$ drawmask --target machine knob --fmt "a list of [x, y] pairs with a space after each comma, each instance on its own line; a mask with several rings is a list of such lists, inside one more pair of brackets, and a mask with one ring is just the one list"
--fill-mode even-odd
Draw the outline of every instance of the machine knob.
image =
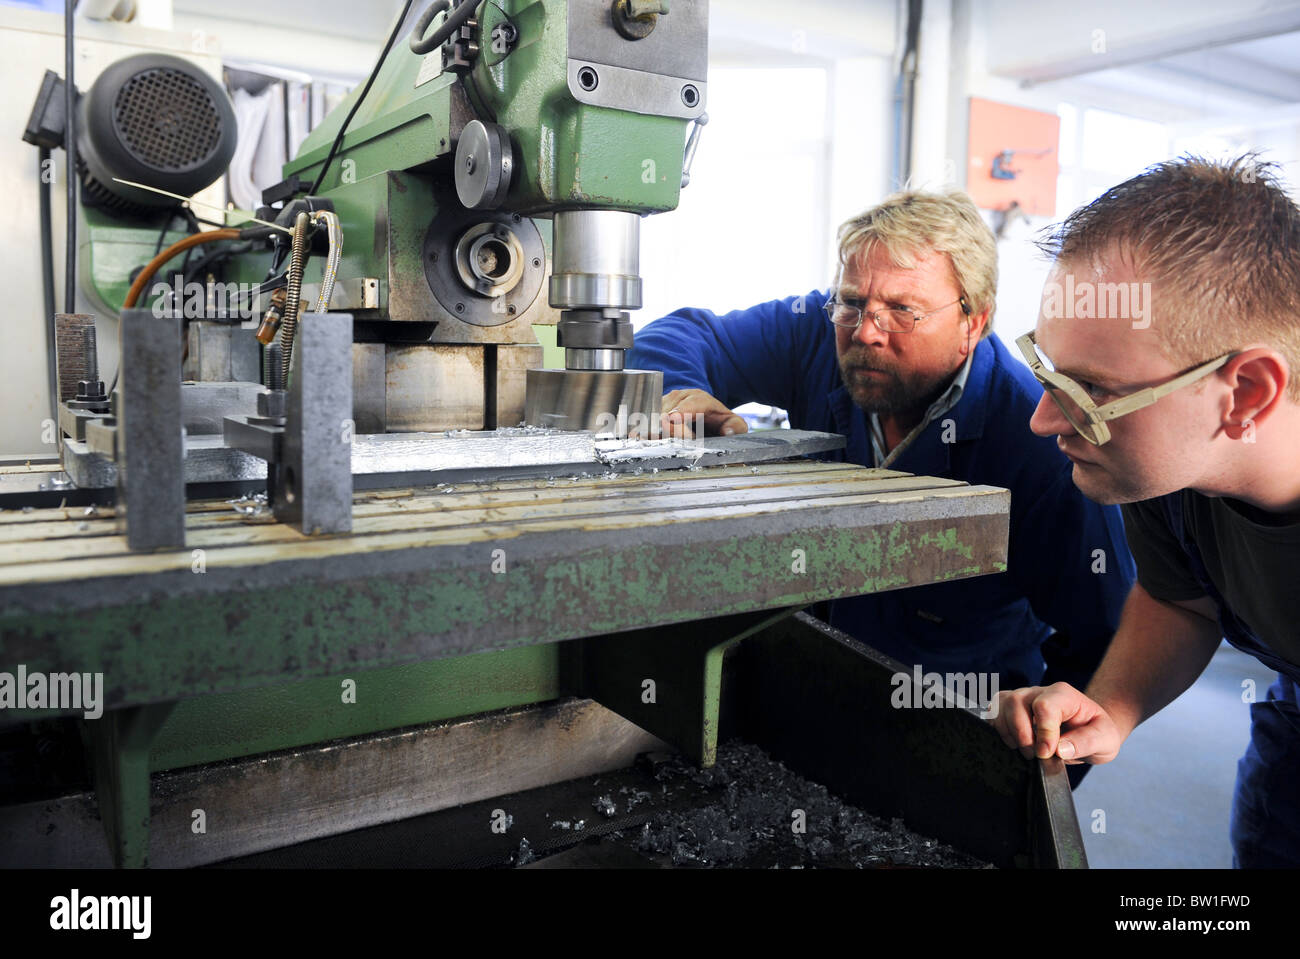
[[455, 159], [455, 184], [459, 200], [468, 209], [496, 209], [503, 203], [511, 185], [513, 166], [512, 150], [509, 138], [502, 126], [473, 119], [464, 127], [457, 144]]

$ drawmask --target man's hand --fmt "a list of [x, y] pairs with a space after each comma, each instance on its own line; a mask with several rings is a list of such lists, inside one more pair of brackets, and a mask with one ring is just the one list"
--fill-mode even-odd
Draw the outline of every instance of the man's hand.
[[673, 390], [662, 398], [661, 435], [691, 439], [696, 438], [697, 429], [702, 423], [704, 436], [727, 435], [747, 432], [748, 427], [744, 419], [722, 404], [718, 399], [699, 389]]
[[1025, 758], [1046, 758], [1058, 755], [1069, 764], [1087, 763], [1102, 764], [1114, 759], [1127, 735], [1100, 705], [1066, 683], [1059, 682], [1049, 687], [1029, 687], [999, 693], [992, 724], [1008, 747], [1018, 749]]

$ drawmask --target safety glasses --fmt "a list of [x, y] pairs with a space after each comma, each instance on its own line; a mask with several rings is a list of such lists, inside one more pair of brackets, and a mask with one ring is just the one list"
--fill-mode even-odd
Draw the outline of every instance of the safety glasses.
[[1225, 364], [1236, 353], [1229, 353], [1191, 369], [1158, 386], [1146, 388], [1099, 406], [1093, 401], [1084, 387], [1054, 369], [1037, 344], [1034, 331], [1017, 338], [1016, 342], [1031, 370], [1074, 429], [1091, 444], [1101, 446], [1111, 438], [1107, 422], [1152, 405], [1159, 399], [1205, 377]]

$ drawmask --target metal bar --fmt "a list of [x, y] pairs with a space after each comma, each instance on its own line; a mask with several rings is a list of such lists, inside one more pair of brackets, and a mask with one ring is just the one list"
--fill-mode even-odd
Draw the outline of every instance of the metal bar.
[[271, 498], [277, 520], [297, 526], [307, 535], [348, 532], [351, 528], [352, 486], [351, 471], [352, 417], [352, 315], [343, 313], [305, 313], [301, 317], [288, 390], [286, 422], [282, 444], [282, 460], [272, 474]]
[[[389, 488], [432, 482], [471, 482], [512, 478], [545, 477], [595, 471], [621, 473], [775, 461], [843, 449], [846, 440], [841, 435], [797, 430], [767, 430], [727, 437], [710, 437], [697, 440], [650, 442], [599, 440], [590, 432], [510, 428], [492, 431], [363, 434], [352, 437], [351, 462], [354, 490]], [[201, 434], [192, 431], [185, 441], [184, 475], [186, 484], [242, 481], [266, 478], [266, 468], [257, 444], [244, 451], [244, 439]], [[65, 467], [79, 489], [110, 487], [116, 482], [116, 468], [110, 456], [89, 446], [80, 434], [64, 446]], [[248, 393], [236, 392], [227, 414], [237, 418], [248, 414]], [[86, 428], [61, 414], [64, 431]]]
[[121, 314], [122, 374], [117, 407], [117, 461], [118, 517], [125, 529], [128, 544], [132, 550], [179, 549], [185, 546], [185, 495], [183, 465], [184, 459], [180, 370], [181, 342], [180, 318], [171, 316], [155, 317], [151, 310], [123, 310]]

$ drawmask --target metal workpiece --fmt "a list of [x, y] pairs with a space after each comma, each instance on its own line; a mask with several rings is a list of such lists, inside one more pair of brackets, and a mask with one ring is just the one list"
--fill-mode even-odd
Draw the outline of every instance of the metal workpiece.
[[179, 318], [154, 316], [150, 309], [123, 310], [120, 317], [122, 349], [119, 400], [116, 405], [117, 520], [132, 550], [178, 549], [185, 547], [185, 516], [184, 439], [181, 376], [181, 326]]
[[[394, 488], [431, 483], [477, 483], [507, 480], [579, 477], [596, 473], [607, 475], [745, 463], [756, 464], [841, 450], [846, 440], [838, 434], [776, 429], [690, 440], [627, 440], [578, 431], [510, 428], [488, 431], [415, 432], [371, 434], [359, 431], [352, 444], [353, 487], [356, 491]], [[281, 428], [253, 423], [257, 416], [229, 417], [226, 436], [187, 436], [185, 444], [184, 474], [190, 498], [237, 495], [266, 484], [268, 455], [278, 460]], [[92, 452], [85, 442], [65, 439], [62, 463], [0, 468], [0, 507], [110, 504], [117, 471], [111, 457]], [[102, 431], [111, 448], [117, 432], [97, 418], [89, 428]], [[63, 467], [71, 485], [58, 484]]]
[[618, 424], [602, 436], [592, 432], [521, 428], [486, 431], [456, 431], [444, 434], [379, 434], [358, 436], [353, 445], [353, 469], [359, 488], [378, 488], [363, 480], [368, 477], [402, 477], [479, 483], [543, 477], [558, 484], [598, 473], [605, 475], [745, 463], [757, 464], [842, 449], [845, 441], [841, 435], [791, 430], [771, 430], [742, 435], [686, 441], [670, 439], [632, 441], [614, 438]]
[[[354, 417], [359, 434], [427, 432], [454, 429], [482, 429], [488, 426], [487, 396], [494, 383], [487, 356], [494, 346], [412, 345], [382, 344], [353, 344]], [[512, 404], [522, 416], [522, 396]]]
[[263, 478], [270, 478], [270, 468], [283, 459], [284, 418], [277, 422], [267, 422], [265, 418], [242, 416], [227, 418], [224, 424], [224, 442], [232, 449], [263, 462], [264, 466], [262, 473]]
[[289, 377], [280, 462], [267, 476], [272, 488], [269, 493], [277, 520], [294, 525], [307, 535], [348, 532], [352, 527], [352, 492], [351, 449], [355, 428], [352, 418], [352, 316], [345, 313], [303, 313]]
[[630, 212], [602, 209], [557, 212], [554, 217], [553, 263], [549, 291], [549, 302], [554, 308], [596, 310], [608, 308], [623, 310], [639, 309], [642, 304], [641, 281], [639, 273], [639, 249], [640, 215]]
[[519, 426], [525, 415], [526, 370], [542, 365], [543, 349], [539, 344], [484, 343], [459, 345], [436, 343], [414, 345], [393, 342], [353, 344], [354, 417], [358, 433], [407, 432], [432, 432], [464, 429], [477, 430]]
[[258, 374], [255, 364], [251, 371], [254, 379], [239, 381], [211, 382], [183, 382], [181, 386], [182, 415], [187, 437], [222, 434], [223, 420], [226, 415], [254, 415], [257, 411], [258, 396], [265, 390], [256, 379]]
[[567, 430], [582, 430], [626, 436], [630, 433], [646, 436], [658, 435], [662, 400], [662, 372], [644, 370], [588, 371], [536, 369], [528, 371], [525, 423], [533, 427]]
[[[213, 382], [209, 383], [180, 383], [181, 425], [184, 437], [181, 471], [185, 485], [208, 483], [241, 482], [265, 478], [264, 465], [236, 448], [225, 446], [222, 439], [224, 419], [228, 416], [251, 416], [257, 413], [257, 398], [264, 388], [256, 382]], [[117, 421], [110, 415], [83, 410], [71, 410], [65, 403], [60, 409], [60, 428], [66, 437], [61, 450], [61, 460], [74, 485], [83, 491], [117, 486], [118, 479], [117, 452], [119, 442]], [[123, 382], [117, 392], [120, 397], [125, 386]]]
[[[258, 382], [230, 381], [226, 382], [184, 382], [180, 384], [181, 422], [186, 438], [191, 441], [198, 437], [220, 435], [222, 431], [222, 420], [229, 415], [254, 415], [257, 411], [257, 397], [264, 389]], [[97, 419], [104, 419], [111, 431], [112, 418], [104, 416], [109, 410], [97, 413], [86, 409], [66, 410], [61, 409], [60, 424], [64, 432], [77, 442], [85, 442], [85, 423]], [[96, 444], [98, 450], [111, 458], [115, 446], [101, 442]], [[79, 457], [82, 451], [78, 450], [73, 454]], [[187, 472], [187, 483], [196, 481], [189, 478]], [[187, 442], [187, 453], [192, 445]]]
[[234, 381], [256, 381], [259, 377], [259, 347], [253, 330], [244, 328], [238, 323], [196, 320], [187, 324], [188, 353], [183, 366], [183, 378], [188, 381], [220, 383]]
[[[617, 413], [599, 424], [609, 436], [599, 437], [595, 432], [511, 427], [490, 431], [364, 433], [359, 428], [350, 447], [354, 490], [384, 489], [438, 482], [472, 482], [660, 470], [742, 463], [761, 463], [843, 449], [845, 441], [841, 435], [794, 430], [774, 430], [690, 440], [629, 441], [611, 438], [640, 426], [625, 410], [621, 424]], [[227, 417], [224, 436], [188, 436], [185, 442], [184, 476], [187, 486], [252, 484], [267, 480], [267, 461], [278, 461], [281, 427], [246, 416]], [[93, 452], [87, 444], [68, 439], [64, 445], [63, 465], [76, 489], [63, 491], [69, 502], [80, 502], [77, 494], [114, 487], [117, 473], [112, 457]], [[0, 473], [0, 501], [7, 506], [27, 505], [23, 498], [51, 487], [45, 471], [30, 473], [35, 482], [22, 483], [23, 475]], [[116, 430], [97, 418], [88, 429], [101, 432], [109, 445], [115, 441]], [[85, 503], [101, 501], [94, 496]]]
[[[256, 457], [228, 445], [222, 435], [186, 436], [184, 443], [184, 458], [182, 462], [182, 474], [186, 485], [236, 483], [244, 483], [266, 479], [265, 463]], [[117, 430], [111, 419], [97, 418], [86, 423], [86, 442], [65, 438], [62, 459], [63, 467], [79, 490], [99, 490], [116, 487], [118, 472], [112, 451], [116, 445]]]
[[[531, 479], [356, 494], [351, 536], [323, 537], [305, 545], [300, 533], [265, 514], [249, 515], [220, 500], [191, 502], [187, 520], [187, 550], [146, 556], [130, 552], [107, 515], [89, 517], [63, 509], [0, 513], [0, 670], [24, 663], [30, 672], [103, 671], [105, 709], [172, 701], [217, 690], [231, 691], [315, 677], [749, 612], [799, 607], [829, 599], [1006, 570], [1009, 495], [1007, 491], [834, 463], [798, 461], [699, 469]], [[192, 549], [203, 550], [204, 572], [196, 574]], [[23, 720], [6, 709], [0, 722]], [[130, 644], [105, 641], [125, 634]]]

